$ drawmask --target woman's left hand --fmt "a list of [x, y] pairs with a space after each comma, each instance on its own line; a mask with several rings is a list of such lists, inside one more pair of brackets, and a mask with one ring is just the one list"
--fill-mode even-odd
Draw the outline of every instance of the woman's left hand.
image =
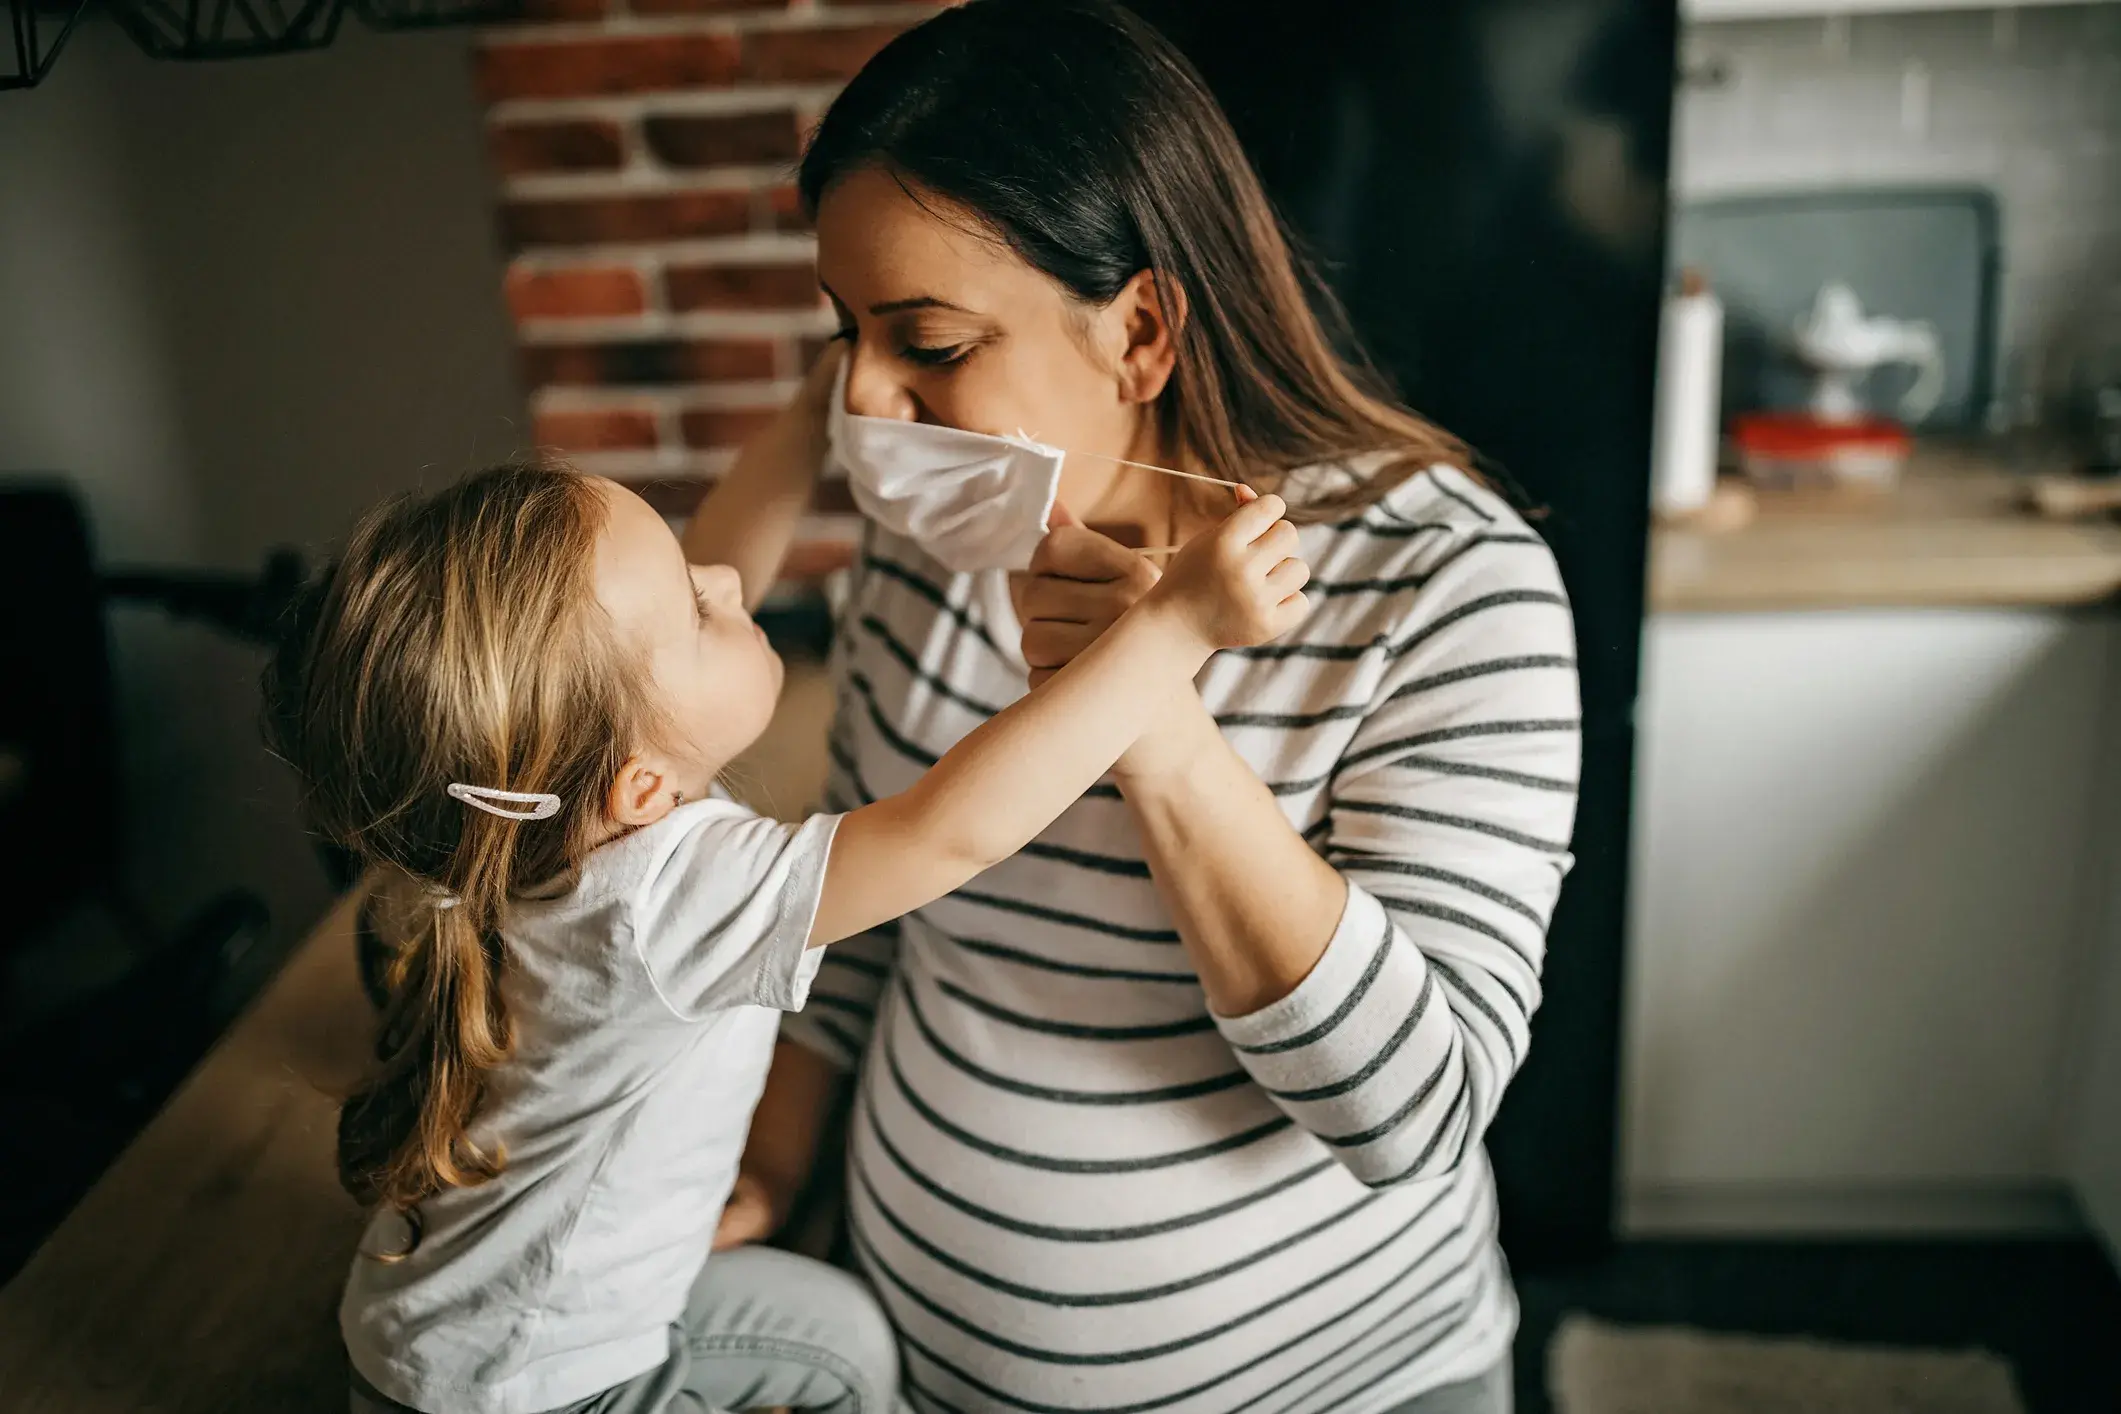
[[1049, 531], [1036, 550], [1026, 575], [1011, 576], [1011, 592], [1022, 631], [1022, 653], [1030, 669], [1029, 686], [1037, 687], [1099, 637], [1161, 578], [1161, 571], [1145, 557], [1082, 525], [1065, 507], [1056, 502]]

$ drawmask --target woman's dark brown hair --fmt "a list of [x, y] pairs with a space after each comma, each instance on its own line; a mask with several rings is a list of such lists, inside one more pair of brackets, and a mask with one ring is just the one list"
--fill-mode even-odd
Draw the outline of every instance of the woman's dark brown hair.
[[[469, 1133], [487, 1074], [511, 1047], [499, 926], [507, 900], [523, 888], [566, 877], [600, 837], [609, 786], [629, 753], [654, 727], [639, 671], [618, 648], [593, 593], [594, 550], [606, 510], [592, 482], [566, 469], [514, 466], [488, 470], [431, 496], [390, 502], [359, 525], [331, 574], [299, 603], [264, 681], [267, 741], [296, 770], [309, 823], [331, 842], [384, 869], [425, 905], [392, 961], [375, 1073], [342, 1108], [339, 1131], [340, 1181], [358, 1200], [409, 1209], [442, 1188], [480, 1183], [501, 1171], [506, 1153], [476, 1143]], [[448, 796], [451, 782], [558, 795], [562, 809], [546, 820], [501, 819]]]
[[[1467, 463], [1463, 444], [1391, 400], [1372, 371], [1337, 354], [1326, 323], [1353, 349], [1339, 305], [1292, 247], [1228, 121], [1191, 65], [1149, 25], [1108, 0], [971, 0], [901, 35], [870, 61], [828, 110], [801, 164], [800, 191], [812, 211], [835, 179], [857, 169], [881, 167], [921, 196], [958, 207], [1084, 304], [1103, 307], [1144, 269], [1177, 297], [1178, 356], [1172, 381], [1157, 405], [1167, 442], [1188, 462], [1283, 493], [1311, 521], [1344, 517], [1429, 465]], [[1354, 461], [1366, 474], [1312, 485], [1285, 485], [1291, 471]]]

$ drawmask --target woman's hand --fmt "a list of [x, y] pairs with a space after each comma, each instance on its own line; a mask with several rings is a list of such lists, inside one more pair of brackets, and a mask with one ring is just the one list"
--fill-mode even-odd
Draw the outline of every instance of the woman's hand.
[[847, 344], [835, 339], [826, 345], [806, 375], [795, 397], [779, 416], [785, 435], [821, 465], [828, 447], [827, 429], [832, 397], [838, 374], [847, 352]]
[[717, 1252], [764, 1241], [773, 1236], [785, 1219], [790, 1197], [775, 1192], [775, 1186], [762, 1176], [748, 1170], [738, 1174], [721, 1216], [712, 1249]]
[[1090, 645], [1161, 578], [1161, 571], [1146, 557], [1083, 525], [1056, 501], [1049, 531], [1035, 552], [1026, 575], [1012, 577], [1012, 596], [1022, 630], [1022, 652], [1030, 669], [1029, 682], [1034, 689]]

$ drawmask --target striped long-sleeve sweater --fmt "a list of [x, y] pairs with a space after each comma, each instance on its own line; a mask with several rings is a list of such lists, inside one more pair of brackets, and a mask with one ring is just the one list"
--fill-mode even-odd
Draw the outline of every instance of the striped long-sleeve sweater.
[[[920, 1410], [1367, 1412], [1482, 1372], [1508, 1353], [1516, 1306], [1496, 1241], [1493, 1184], [1479, 1140], [1526, 1049], [1539, 996], [1544, 930], [1567, 868], [1580, 740], [1572, 625], [1550, 552], [1502, 502], [1459, 473], [1440, 469], [1405, 483], [1353, 521], [1303, 530], [1314, 612], [1291, 637], [1268, 647], [1217, 655], [1198, 681], [1205, 704], [1302, 834], [1350, 883], [1345, 912], [1320, 962], [1290, 996], [1248, 1016], [1214, 1015], [1154, 887], [1129, 810], [1109, 784], [1098, 786], [1022, 853], [896, 926], [834, 946], [789, 1035], [862, 1072], [850, 1139], [850, 1219], [857, 1250], [902, 1335], [909, 1396]], [[1025, 671], [1004, 575], [951, 576], [908, 543], [873, 531], [840, 626], [830, 803], [840, 809], [900, 790], [980, 721], [1022, 694]]]

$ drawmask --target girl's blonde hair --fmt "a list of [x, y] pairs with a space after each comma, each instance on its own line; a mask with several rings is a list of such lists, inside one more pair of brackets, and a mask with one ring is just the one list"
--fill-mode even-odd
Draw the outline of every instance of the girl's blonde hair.
[[[469, 1135], [487, 1073], [509, 1053], [513, 1031], [500, 984], [506, 964], [497, 928], [511, 895], [566, 879], [602, 835], [607, 795], [621, 766], [654, 725], [643, 672], [634, 671], [593, 595], [594, 549], [607, 510], [592, 482], [561, 467], [507, 466], [484, 471], [432, 496], [397, 499], [364, 519], [329, 575], [304, 597], [265, 679], [267, 738], [298, 775], [312, 828], [366, 862], [399, 871], [431, 890], [435, 904], [394, 959], [374, 1074], [342, 1107], [337, 1142], [341, 1183], [359, 1200], [407, 1209], [446, 1187], [477, 1185], [502, 1171], [506, 1153]], [[546, 820], [506, 820], [462, 804], [446, 793], [451, 782], [559, 796], [560, 812]]]

